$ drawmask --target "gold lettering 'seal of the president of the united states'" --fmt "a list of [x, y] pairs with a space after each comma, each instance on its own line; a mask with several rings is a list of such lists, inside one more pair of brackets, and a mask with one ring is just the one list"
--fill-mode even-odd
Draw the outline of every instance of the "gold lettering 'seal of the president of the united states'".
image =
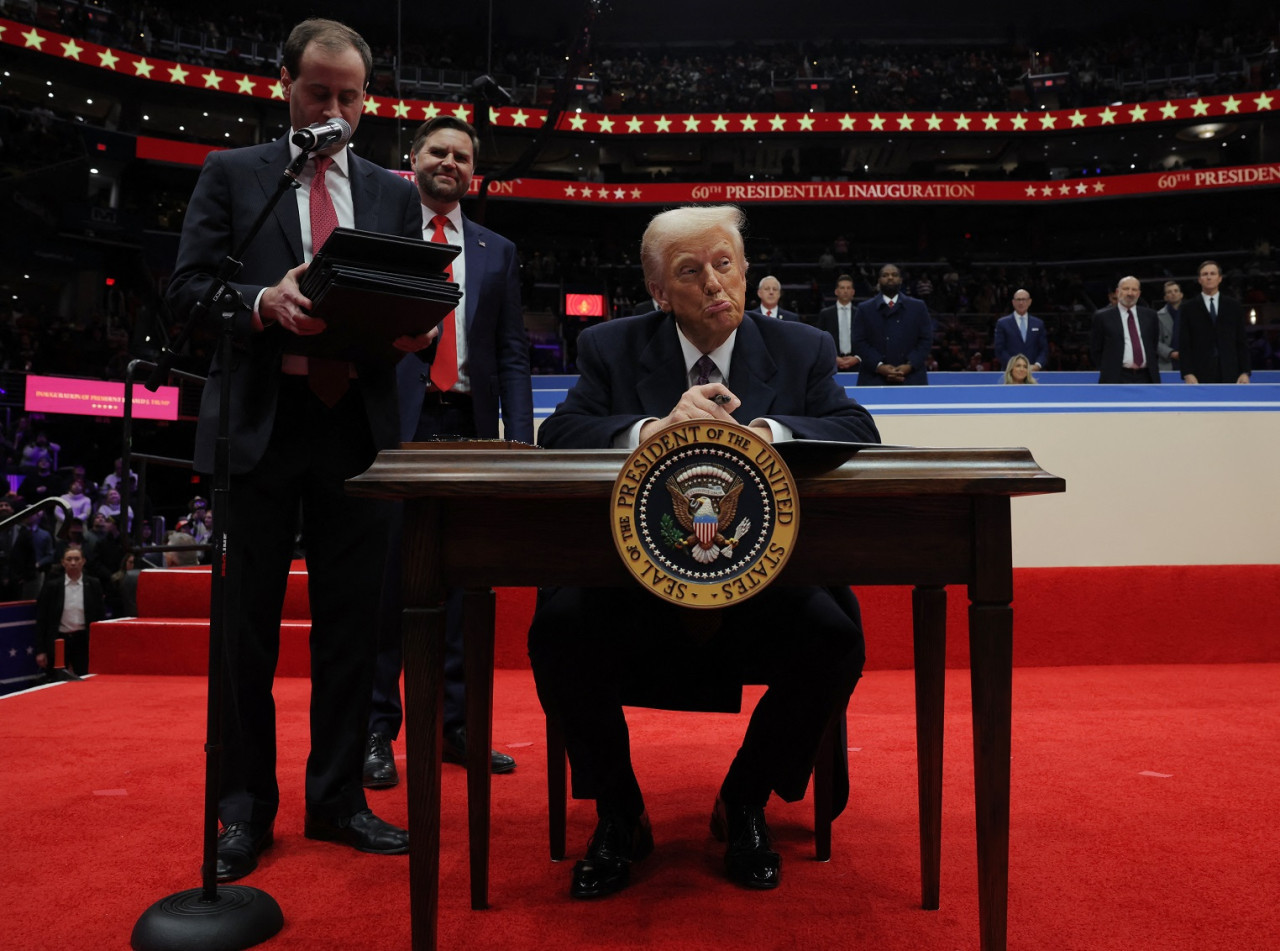
[[611, 502], [612, 537], [624, 562], [641, 586], [667, 601], [694, 608], [720, 608], [760, 593], [783, 568], [795, 545], [799, 521], [799, 502], [795, 479], [775, 448], [744, 427], [712, 421], [674, 423], [643, 442], [628, 457], [615, 482]]

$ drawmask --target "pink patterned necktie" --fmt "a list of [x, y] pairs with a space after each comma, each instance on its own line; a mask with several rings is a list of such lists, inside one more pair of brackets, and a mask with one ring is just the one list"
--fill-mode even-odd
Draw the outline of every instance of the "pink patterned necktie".
[[[319, 156], [314, 159], [315, 171], [310, 187], [309, 200], [313, 257], [320, 251], [331, 234], [339, 226], [338, 217], [326, 181], [326, 172], [334, 160], [328, 156]], [[349, 368], [346, 361], [314, 356], [308, 359], [308, 384], [313, 393], [331, 409], [349, 389]]]
[[716, 370], [716, 366], [713, 360], [708, 356], [704, 354], [696, 362], [694, 366], [698, 374], [695, 385], [707, 385], [710, 381], [710, 374]]
[[[432, 384], [441, 392], [449, 391], [458, 381], [458, 371], [455, 312], [451, 311], [440, 324], [440, 332], [429, 376]], [[441, 215], [434, 215], [431, 223], [434, 229], [431, 239], [432, 243], [447, 243], [445, 236], [444, 227], [448, 219]], [[449, 280], [453, 279], [452, 263], [446, 269], [446, 274]]]

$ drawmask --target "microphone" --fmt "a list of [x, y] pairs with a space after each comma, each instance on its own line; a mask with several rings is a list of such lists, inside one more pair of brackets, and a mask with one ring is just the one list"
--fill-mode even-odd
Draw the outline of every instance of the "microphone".
[[305, 152], [315, 152], [323, 150], [334, 144], [345, 145], [352, 135], [352, 129], [349, 123], [341, 117], [335, 117], [324, 122], [315, 123], [294, 133], [291, 141]]

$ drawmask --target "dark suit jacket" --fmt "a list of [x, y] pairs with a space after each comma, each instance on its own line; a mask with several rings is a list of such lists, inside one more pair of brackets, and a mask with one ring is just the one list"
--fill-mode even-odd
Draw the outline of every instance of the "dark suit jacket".
[[[781, 319], [785, 321], [802, 322], [800, 317], [797, 313], [778, 307], [776, 309], [779, 316], [769, 319]], [[764, 316], [762, 308], [759, 306], [747, 312]]]
[[[1090, 343], [1091, 354], [1094, 364], [1100, 369], [1099, 383], [1121, 383], [1125, 342], [1125, 335], [1120, 308], [1113, 306], [1096, 312], [1093, 319]], [[1158, 320], [1154, 311], [1138, 304], [1135, 308], [1144, 354], [1144, 368], [1147, 372], [1151, 383], [1161, 383], [1158, 365]]]
[[[539, 443], [550, 448], [608, 448], [617, 434], [645, 417], [664, 417], [688, 388], [686, 369], [672, 314], [657, 313], [596, 325], [584, 331], [578, 341], [579, 380], [553, 414], [539, 428]], [[743, 425], [765, 416], [791, 428], [797, 438], [870, 442], [880, 442], [872, 417], [834, 381], [835, 353], [828, 336], [809, 326], [747, 313], [738, 329], [727, 386], [743, 403], [732, 415]]]
[[858, 385], [884, 385], [884, 378], [875, 372], [878, 365], [885, 363], [894, 365], [911, 364], [912, 371], [904, 381], [904, 385], [926, 385], [928, 381], [926, 367], [933, 342], [933, 324], [927, 306], [921, 300], [899, 293], [892, 315], [881, 294], [877, 292], [875, 296], [858, 305], [854, 313], [853, 330], [854, 352], [860, 357]]
[[[532, 404], [528, 339], [523, 320], [516, 249], [514, 243], [463, 217], [463, 238], [466, 258], [464, 298], [468, 368], [477, 436], [484, 438], [497, 438], [500, 405], [505, 426], [504, 438], [533, 443]], [[408, 356], [397, 365], [401, 441], [412, 440], [419, 418], [431, 359], [435, 347]]]
[[[853, 351], [845, 352], [840, 352], [838, 309], [838, 305], [833, 305], [820, 310], [815, 325], [819, 329], [825, 331], [830, 335], [836, 347], [838, 355], [843, 356], [852, 355]], [[852, 342], [852, 331], [856, 307], [851, 304], [850, 309], [850, 338]]]
[[[282, 352], [292, 335], [276, 324], [257, 334], [251, 331], [251, 312], [260, 290], [276, 283], [286, 271], [304, 261], [296, 196], [285, 194], [244, 256], [243, 267], [232, 285], [244, 299], [236, 315], [237, 341], [231, 368], [231, 471], [238, 474], [253, 469], [267, 447], [275, 414]], [[224, 257], [235, 250], [272, 194], [291, 156], [287, 136], [266, 144], [209, 154], [187, 208], [177, 262], [167, 296], [175, 315], [184, 320], [209, 288]], [[348, 152], [355, 225], [358, 229], [422, 238], [421, 199], [412, 183]], [[398, 442], [397, 404], [392, 366], [359, 366], [358, 371], [373, 438], [378, 448], [391, 447]], [[215, 357], [203, 394], [196, 439], [196, 469], [212, 472], [220, 390], [226, 370]]]
[[1048, 356], [1048, 338], [1044, 323], [1040, 318], [1028, 315], [1027, 322], [1027, 339], [1024, 341], [1018, 329], [1016, 315], [1012, 314], [998, 319], [995, 329], [994, 338], [994, 352], [999, 365], [997, 369], [1003, 370], [1014, 355], [1021, 354], [1026, 357], [1029, 363], [1045, 367]]
[[1235, 383], [1241, 374], [1252, 372], [1246, 330], [1245, 311], [1241, 303], [1219, 294], [1217, 306], [1218, 312], [1216, 321], [1211, 320], [1201, 294], [1197, 293], [1184, 299], [1179, 318], [1179, 343], [1180, 371], [1183, 376], [1194, 375], [1199, 383]]
[[[563, 402], [539, 429], [539, 444], [556, 449], [610, 448], [616, 434], [646, 417], [665, 417], [688, 388], [686, 368], [672, 315], [659, 313], [589, 327], [579, 338], [578, 381]], [[791, 428], [798, 438], [876, 442], [881, 440], [872, 418], [834, 381], [835, 353], [828, 334], [806, 325], [747, 313], [737, 331], [727, 387], [743, 402], [733, 417], [744, 426], [757, 417], [769, 417]], [[625, 703], [666, 708], [736, 710], [740, 701], [742, 677], [723, 657], [684, 656], [674, 663], [668, 653], [658, 652], [628, 669], [621, 688]], [[847, 586], [829, 590], [839, 606], [861, 627], [858, 606]], [[833, 803], [837, 815], [848, 799], [847, 761], [834, 778]], [[589, 780], [582, 780], [574, 763], [574, 795], [588, 796]], [[637, 604], [638, 611], [657, 611], [659, 602]], [[748, 673], [746, 682], [756, 682], [756, 676]]]
[[[58, 636], [65, 600], [65, 575], [60, 571], [45, 582], [38, 595], [36, 607], [36, 621], [38, 652], [49, 655], [51, 664], [55, 641]], [[85, 630], [91, 624], [106, 617], [104, 592], [99, 580], [86, 574], [82, 574], [84, 590]]]

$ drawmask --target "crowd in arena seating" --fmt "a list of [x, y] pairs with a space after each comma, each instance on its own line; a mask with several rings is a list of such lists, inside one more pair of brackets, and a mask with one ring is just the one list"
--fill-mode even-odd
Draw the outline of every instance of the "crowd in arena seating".
[[[762, 38], [702, 46], [597, 42], [579, 77], [588, 80], [581, 105], [589, 111], [620, 112], [666, 111], [957, 109], [1011, 110], [1038, 106], [1037, 93], [1026, 79], [1028, 74], [1064, 74], [1070, 81], [1054, 84], [1055, 108], [1275, 87], [1280, 76], [1275, 38], [1247, 17], [1223, 17], [1210, 22], [1141, 21], [1083, 34], [1064, 28], [1034, 42], [960, 38], [954, 44], [922, 44], [832, 37], [802, 41]], [[106, 14], [76, 3], [52, 6], [11, 1], [5, 15], [34, 22], [114, 47], [201, 64], [273, 74], [278, 65], [278, 42], [285, 31], [280, 10], [223, 11], [216, 20], [201, 8], [117, 0]], [[514, 87], [509, 90], [521, 105], [539, 104], [538, 84], [549, 84], [564, 72], [564, 44], [485, 48], [485, 36], [453, 33], [427, 44], [414, 34], [398, 47], [392, 37], [365, 27], [378, 65], [372, 91], [396, 95], [396, 59], [407, 69], [448, 70], [465, 75], [459, 90], [489, 69]]]
[[[9, 429], [0, 424], [0, 440], [5, 484], [0, 494], [0, 521], [52, 498], [62, 503], [35, 510], [17, 523], [0, 530], [0, 602], [35, 598], [48, 576], [57, 571], [67, 547], [78, 546], [85, 556], [85, 571], [102, 584], [109, 617], [136, 615], [134, 596], [138, 572], [146, 568], [197, 563], [197, 552], [152, 552], [136, 550], [156, 543], [154, 529], [165, 521], [154, 519], [150, 499], [139, 497], [137, 472], [130, 472], [130, 504], [123, 508], [121, 490], [124, 477], [120, 459], [100, 481], [93, 479], [84, 465], [70, 461], [70, 451], [49, 437], [58, 419], [24, 415], [15, 417]], [[173, 530], [165, 533], [166, 545], [206, 543], [212, 530], [212, 510], [197, 496], [174, 522]], [[127, 549], [125, 535], [135, 529], [134, 544]]]

